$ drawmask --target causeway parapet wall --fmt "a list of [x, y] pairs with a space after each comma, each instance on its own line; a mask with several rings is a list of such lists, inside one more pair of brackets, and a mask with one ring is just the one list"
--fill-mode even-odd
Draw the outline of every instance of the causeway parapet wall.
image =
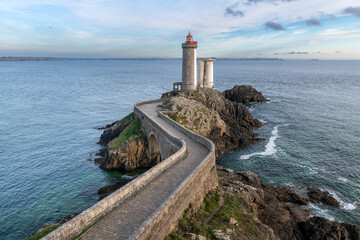
[[[211, 141], [186, 129], [160, 112], [158, 112], [158, 116], [174, 127], [182, 132], [196, 142], [206, 147], [210, 151], [204, 159], [187, 177], [161, 205], [142, 225], [132, 236], [131, 239], [161, 239], [177, 228], [179, 219], [181, 219], [185, 210], [188, 208], [191, 202], [193, 207], [196, 210], [200, 205], [208, 191], [216, 188], [218, 181], [215, 166], [215, 146]], [[149, 116], [140, 110], [139, 106], [149, 103], [161, 102], [165, 99], [152, 101], [142, 102], [135, 105], [134, 110], [135, 115], [153, 126], [156, 130], [161, 132], [171, 144], [179, 150], [146, 172], [80, 214], [44, 237], [45, 240], [52, 239], [72, 239], [90, 227], [126, 200], [134, 196], [149, 183], [168, 169], [186, 157], [187, 152], [185, 141], [171, 134], [164, 129]]]
[[[87, 209], [77, 216], [44, 237], [41, 239], [46, 240], [71, 239], [75, 237], [83, 231], [90, 227], [100, 219], [129, 198], [133, 196], [155, 178], [186, 156], [186, 143], [182, 140], [173, 136], [166, 132], [163, 133], [168, 135], [167, 137], [173, 141], [174, 145], [178, 146], [179, 150], [178, 151], [138, 177], [122, 187], [107, 197]], [[150, 118], [149, 121], [153, 121]]]

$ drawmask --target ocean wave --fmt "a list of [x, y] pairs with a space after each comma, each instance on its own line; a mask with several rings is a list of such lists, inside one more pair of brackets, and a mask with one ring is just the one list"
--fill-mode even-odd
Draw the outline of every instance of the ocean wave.
[[348, 179], [343, 177], [338, 177], [337, 179], [342, 182], [346, 182], [344, 183], [348, 182]]
[[275, 140], [279, 137], [278, 132], [278, 127], [280, 126], [275, 126], [272, 132], [272, 135], [269, 140], [265, 147], [265, 151], [261, 152], [257, 152], [245, 155], [241, 155], [240, 158], [241, 159], [245, 160], [250, 158], [254, 156], [267, 156], [271, 155], [276, 154], [277, 151], [276, 146]]
[[303, 208], [308, 209], [315, 213], [316, 214], [311, 214], [310, 217], [316, 216], [320, 216], [330, 220], [331, 221], [335, 221], [335, 218], [330, 214], [328, 209], [325, 209], [321, 208], [315, 204], [311, 203], [307, 206]]
[[309, 171], [310, 174], [315, 175], [313, 174], [317, 174], [320, 173], [318, 172], [327, 173], [327, 171], [325, 169], [316, 167], [307, 167]]

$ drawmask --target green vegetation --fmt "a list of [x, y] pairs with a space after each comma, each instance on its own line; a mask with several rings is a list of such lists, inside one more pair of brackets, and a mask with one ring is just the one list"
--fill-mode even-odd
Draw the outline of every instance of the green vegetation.
[[195, 91], [191, 93], [191, 96], [195, 97], [199, 97], [200, 95], [198, 91]]
[[[245, 235], [250, 239], [262, 239], [259, 230], [259, 225], [263, 225], [255, 220], [254, 220], [251, 214], [247, 213], [241, 205], [244, 201], [242, 198], [241, 194], [232, 194], [230, 195], [226, 194], [223, 196], [224, 200], [224, 204], [211, 220], [205, 225], [205, 221], [218, 206], [220, 203], [220, 194], [216, 191], [211, 191], [206, 196], [198, 211], [194, 215], [191, 207], [185, 211], [183, 217], [179, 222], [179, 230], [169, 235], [167, 239], [190, 239], [184, 233], [193, 233], [204, 236], [208, 239], [215, 239], [214, 230], [225, 230], [229, 228], [241, 231]], [[234, 218], [238, 223], [238, 225], [229, 225], [230, 218]]]
[[200, 128], [201, 123], [200, 125], [200, 119], [195, 119], [193, 122], [193, 124], [197, 129]]
[[171, 119], [177, 122], [182, 125], [184, 125], [188, 124], [188, 122], [186, 116], [182, 116], [173, 115], [169, 116]]
[[[137, 138], [145, 137], [145, 132], [141, 125], [140, 121], [136, 119], [135, 119], [121, 132], [119, 136], [111, 141], [108, 145], [108, 149], [114, 149], [120, 146], [121, 146], [122, 143], [127, 142], [133, 140]], [[128, 116], [121, 120], [120, 121], [124, 120], [126, 118], [130, 116], [128, 114]]]
[[32, 235], [28, 238], [25, 240], [36, 240], [40, 239], [46, 235], [53, 231], [62, 225], [63, 224], [53, 224], [55, 225], [51, 225], [43, 229], [39, 232]]
[[117, 122], [120, 123], [125, 124], [130, 121], [135, 119], [134, 113], [132, 112]]

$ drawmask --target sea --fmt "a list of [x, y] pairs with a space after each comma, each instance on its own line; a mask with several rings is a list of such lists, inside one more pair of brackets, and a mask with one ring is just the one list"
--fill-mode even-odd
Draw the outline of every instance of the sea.
[[[24, 239], [41, 228], [44, 224], [53, 222], [69, 214], [83, 211], [98, 201], [97, 190], [102, 186], [133, 177], [126, 173], [117, 171], [103, 171], [94, 162], [96, 152], [102, 147], [97, 142], [102, 132], [99, 128], [122, 118], [132, 111], [136, 102], [160, 98], [161, 94], [172, 89], [172, 83], [181, 81], [181, 59], [143, 59], [129, 60], [45, 61], [0, 62], [0, 240]], [[360, 61], [260, 60], [244, 60], [218, 59], [214, 64], [214, 85], [220, 92], [237, 85], [252, 85], [271, 101], [267, 103], [258, 103], [246, 105], [252, 115], [264, 124], [263, 128], [253, 129], [265, 140], [245, 148], [236, 149], [219, 157], [218, 164], [235, 170], [255, 172], [264, 182], [293, 189], [300, 194], [305, 194], [306, 186], [314, 186], [330, 192], [341, 204], [340, 208], [311, 204], [305, 208], [311, 209], [313, 215], [325, 217], [331, 220], [356, 224], [360, 223]]]

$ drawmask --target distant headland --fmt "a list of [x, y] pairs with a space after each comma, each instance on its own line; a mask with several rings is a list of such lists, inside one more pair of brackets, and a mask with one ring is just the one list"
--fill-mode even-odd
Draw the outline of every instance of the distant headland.
[[[73, 58], [51, 57], [20, 57], [6, 56], [2, 56], [4, 57], [0, 57], [0, 61], [87, 61], [102, 60], [111, 61], [132, 60], [159, 60], [178, 59], [182, 59], [180, 58], [159, 58], [155, 57], [133, 58], [128, 57], [118, 58]], [[213, 57], [213, 59], [220, 60], [261, 60], [280, 61], [284, 61], [283, 59], [277, 58], [217, 58]]]

